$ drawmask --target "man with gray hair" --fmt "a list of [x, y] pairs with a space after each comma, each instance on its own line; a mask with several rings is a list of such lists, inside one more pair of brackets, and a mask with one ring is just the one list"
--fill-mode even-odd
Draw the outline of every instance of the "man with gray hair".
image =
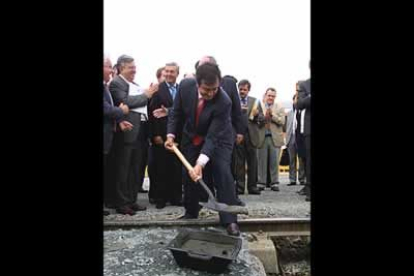
[[[112, 97], [107, 87], [113, 73], [111, 61], [108, 57], [104, 57], [103, 64], [104, 89], [103, 90], [103, 113], [104, 117], [103, 132], [104, 173], [104, 205], [112, 205], [115, 200], [113, 197], [117, 195], [113, 192], [114, 186], [114, 171], [112, 163], [113, 158], [109, 158], [114, 154], [110, 154], [112, 150], [112, 143], [115, 130], [117, 123], [121, 131], [127, 131], [132, 129], [132, 124], [123, 120], [124, 116], [130, 112], [128, 106], [122, 103], [118, 106], [114, 106]], [[104, 215], [109, 215], [109, 212], [104, 208]]]
[[137, 195], [142, 186], [145, 174], [145, 168], [147, 164], [148, 136], [148, 125], [147, 106], [148, 100], [158, 91], [158, 84], [151, 84], [149, 88], [143, 89], [137, 84], [134, 81], [136, 70], [134, 59], [126, 54], [119, 57], [117, 62], [119, 71], [119, 75], [115, 76], [110, 84], [109, 89], [116, 105], [123, 103], [129, 107], [130, 111], [126, 118], [130, 122], [134, 125], [133, 130], [126, 132], [117, 131], [115, 138], [115, 143], [117, 148], [116, 159], [116, 187], [118, 192], [122, 195], [116, 205], [118, 213], [125, 214], [134, 215], [136, 211], [141, 211], [147, 208], [136, 203]]
[[[176, 81], [179, 74], [179, 67], [177, 63], [173, 62], [165, 64], [164, 71], [165, 80], [159, 84], [159, 90], [152, 98], [149, 106], [150, 134], [154, 156], [154, 168], [157, 181], [154, 186], [151, 185], [151, 193], [154, 195], [157, 209], [163, 209], [169, 201], [171, 205], [182, 206], [182, 181], [181, 172], [182, 168], [181, 163], [178, 159], [175, 154], [165, 149], [164, 144], [166, 140], [168, 120], [167, 116], [159, 118], [154, 116], [154, 111], [161, 108], [171, 110], [178, 88]], [[181, 132], [176, 136], [176, 141], [180, 141]]]

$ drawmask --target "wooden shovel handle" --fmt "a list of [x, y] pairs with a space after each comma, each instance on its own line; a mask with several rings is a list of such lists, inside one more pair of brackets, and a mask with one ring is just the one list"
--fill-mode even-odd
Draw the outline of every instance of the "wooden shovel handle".
[[173, 144], [172, 148], [174, 152], [178, 157], [187, 169], [189, 171], [193, 169], [193, 167], [191, 165], [186, 159], [175, 145], [176, 144]]

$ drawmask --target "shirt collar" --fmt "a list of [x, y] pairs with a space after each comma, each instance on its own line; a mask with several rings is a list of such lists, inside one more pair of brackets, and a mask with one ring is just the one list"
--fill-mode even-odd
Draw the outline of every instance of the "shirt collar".
[[164, 82], [166, 83], [168, 88], [171, 89], [173, 87], [177, 88], [177, 83], [173, 84], [169, 84], [168, 82]]

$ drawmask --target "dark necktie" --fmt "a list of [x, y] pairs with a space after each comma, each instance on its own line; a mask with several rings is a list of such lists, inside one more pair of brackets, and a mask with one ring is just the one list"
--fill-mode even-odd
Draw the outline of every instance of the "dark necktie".
[[243, 98], [240, 98], [241, 104], [241, 110], [243, 114], [247, 114], [248, 107], [247, 104], [247, 97]]

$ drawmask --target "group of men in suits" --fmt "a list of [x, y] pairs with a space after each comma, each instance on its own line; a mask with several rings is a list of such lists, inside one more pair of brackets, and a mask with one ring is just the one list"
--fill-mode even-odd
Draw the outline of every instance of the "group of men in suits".
[[[175, 83], [180, 71], [177, 63], [167, 63], [160, 72], [159, 83], [144, 89], [134, 82], [136, 71], [134, 59], [126, 54], [118, 58], [116, 66], [118, 73], [107, 86], [112, 71], [109, 59], [104, 62], [104, 108], [105, 204], [109, 207], [115, 208], [118, 213], [132, 215], [147, 208], [137, 203], [137, 195], [142, 186], [146, 166], [148, 165], [150, 180], [150, 201], [154, 202], [157, 208], [164, 208], [168, 203], [186, 208], [182, 219], [197, 218], [200, 208], [199, 201], [207, 201], [207, 195], [196, 182], [201, 176], [217, 195], [218, 201], [232, 205], [243, 204], [237, 196], [245, 192], [245, 162], [248, 162], [248, 178], [247, 189], [250, 194], [260, 194], [261, 187], [257, 183], [270, 186], [272, 190], [278, 191], [278, 168], [280, 148], [283, 144], [284, 109], [275, 100], [276, 90], [272, 88], [267, 89], [263, 102], [247, 95], [251, 87], [250, 81], [244, 80], [239, 82], [239, 95], [235, 78], [230, 76], [221, 77], [221, 73], [216, 61], [212, 56], [205, 56], [196, 63], [196, 73], [183, 79], [180, 84]], [[220, 212], [220, 220], [230, 235], [239, 235], [236, 215]], [[171, 152], [173, 143], [177, 143], [186, 158], [194, 168], [188, 172], [184, 171], [179, 159]], [[298, 106], [307, 105], [301, 101]]]
[[252, 87], [248, 80], [241, 80], [238, 85], [243, 113], [244, 133], [244, 140], [240, 143], [236, 143], [235, 150], [233, 157], [234, 169], [237, 181], [237, 193], [244, 194], [246, 185], [245, 176], [246, 161], [247, 163], [247, 174], [248, 178], [247, 185], [248, 194], [260, 194], [260, 191], [268, 187], [274, 191], [279, 191], [279, 182], [278, 167], [279, 163], [280, 149], [284, 144], [283, 133], [283, 128], [285, 121], [285, 114], [284, 109], [279, 103], [275, 102], [276, 92], [275, 88], [268, 88], [265, 93], [263, 101], [247, 95]]
[[[119, 124], [115, 124], [111, 131], [104, 132], [104, 138], [109, 135], [113, 136], [104, 169], [105, 170], [104, 187], [104, 204], [108, 207], [115, 208], [118, 213], [123, 214], [134, 215], [138, 211], [146, 210], [146, 207], [137, 203], [137, 195], [142, 186], [145, 175], [145, 169], [147, 165], [149, 143], [148, 142], [148, 122], [147, 105], [149, 100], [158, 90], [158, 84], [153, 84], [145, 90], [134, 82], [136, 71], [136, 66], [133, 58], [123, 54], [118, 60], [116, 66], [118, 74], [114, 76], [109, 84], [110, 98], [112, 108], [126, 106], [128, 107], [128, 112], [123, 115], [122, 119], [128, 127], [126, 128]], [[114, 120], [107, 116], [104, 109], [104, 116], [108, 122]], [[107, 91], [107, 81], [105, 84], [105, 94]]]

